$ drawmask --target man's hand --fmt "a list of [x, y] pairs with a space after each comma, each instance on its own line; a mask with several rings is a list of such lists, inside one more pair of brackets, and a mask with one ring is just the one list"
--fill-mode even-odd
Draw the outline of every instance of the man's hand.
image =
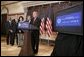
[[21, 32], [21, 30], [18, 31]]
[[13, 30], [8, 30], [11, 32], [13, 32]]

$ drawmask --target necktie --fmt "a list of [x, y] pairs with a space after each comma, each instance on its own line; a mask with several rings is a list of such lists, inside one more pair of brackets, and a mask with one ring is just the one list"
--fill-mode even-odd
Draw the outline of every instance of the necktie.
[[34, 18], [33, 23], [34, 24], [36, 19], [37, 18]]

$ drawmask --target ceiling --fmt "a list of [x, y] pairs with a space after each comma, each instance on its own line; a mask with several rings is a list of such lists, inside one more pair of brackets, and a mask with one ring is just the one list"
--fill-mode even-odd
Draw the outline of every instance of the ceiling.
[[1, 1], [1, 5], [5, 5], [18, 2], [20, 1]]
[[[21, 4], [25, 7], [35, 6], [35, 5], [43, 5], [43, 4], [48, 4], [48, 3], [58, 3], [58, 2], [63, 2], [63, 1], [1, 1], [1, 6], [3, 6], [3, 5], [10, 5], [10, 4], [18, 3], [18, 4], [20, 3]], [[20, 2], [18, 3], [18, 2]]]
[[20, 2], [21, 3], [25, 3], [36, 2], [34, 1], [1, 1], [1, 5], [7, 5], [16, 3]]

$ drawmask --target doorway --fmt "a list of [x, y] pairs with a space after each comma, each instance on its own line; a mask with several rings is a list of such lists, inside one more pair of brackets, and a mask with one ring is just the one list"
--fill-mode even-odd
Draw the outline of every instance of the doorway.
[[4, 35], [2, 36], [6, 35], [6, 29], [5, 25], [7, 18], [7, 14], [1, 14], [1, 35]]

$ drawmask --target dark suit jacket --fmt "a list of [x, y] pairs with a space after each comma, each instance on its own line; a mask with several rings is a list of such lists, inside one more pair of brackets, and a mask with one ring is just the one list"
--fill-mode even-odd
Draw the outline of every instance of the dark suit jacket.
[[[24, 33], [22, 29], [18, 29], [18, 23], [16, 23], [16, 33]], [[19, 32], [20, 31], [22, 32]]]
[[[39, 36], [39, 30], [32, 30], [31, 32], [32, 38], [33, 38], [37, 39], [37, 43], [38, 42]], [[33, 20], [34, 20], [33, 18], [30, 23], [31, 24], [37, 27], [38, 29], [40, 26], [40, 19], [38, 17], [33, 24]], [[35, 39], [31, 39], [33, 40]]]
[[8, 20], [5, 24], [6, 30], [8, 35], [9, 29], [11, 29], [11, 25], [9, 21]]
[[[37, 27], [38, 29], [40, 26], [40, 18], [37, 17], [35, 21], [34, 20], [34, 18], [32, 18], [30, 24], [31, 24]], [[32, 22], [34, 21], [34, 23]]]
[[16, 22], [14, 22], [12, 21], [10, 29], [13, 31], [14, 34], [16, 31]]

